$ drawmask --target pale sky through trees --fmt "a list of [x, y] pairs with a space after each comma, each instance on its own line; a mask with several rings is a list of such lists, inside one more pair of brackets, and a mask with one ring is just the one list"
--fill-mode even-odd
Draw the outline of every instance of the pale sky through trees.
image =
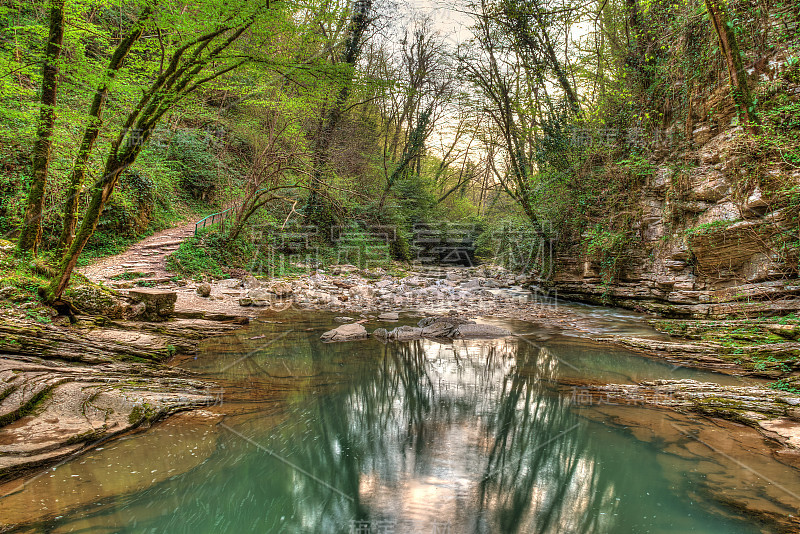
[[452, 45], [456, 45], [466, 40], [469, 36], [469, 27], [471, 23], [470, 17], [461, 11], [463, 3], [461, 0], [452, 0], [445, 2], [439, 2], [432, 0], [408, 0], [408, 6], [413, 10], [423, 15], [428, 15], [435, 21], [436, 27], [444, 38]]

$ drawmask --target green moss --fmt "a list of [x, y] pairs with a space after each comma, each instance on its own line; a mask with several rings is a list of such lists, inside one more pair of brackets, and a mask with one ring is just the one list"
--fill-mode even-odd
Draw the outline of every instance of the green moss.
[[146, 402], [144, 403], [135, 405], [128, 417], [128, 422], [132, 425], [138, 425], [144, 423], [150, 422], [156, 418], [159, 413], [155, 407]]
[[26, 416], [35, 414], [52, 396], [52, 392], [58, 384], [46, 387], [32, 397], [24, 404], [17, 409], [4, 415], [0, 416], [0, 427], [8, 425]]
[[783, 391], [796, 394], [800, 394], [800, 377], [792, 377], [788, 378], [784, 378], [776, 381], [770, 384], [769, 387], [779, 391]]
[[688, 228], [684, 231], [684, 235], [688, 238], [690, 238], [702, 236], [723, 231], [740, 220], [731, 221], [727, 220], [717, 220], [711, 222], [702, 224], [692, 228]]

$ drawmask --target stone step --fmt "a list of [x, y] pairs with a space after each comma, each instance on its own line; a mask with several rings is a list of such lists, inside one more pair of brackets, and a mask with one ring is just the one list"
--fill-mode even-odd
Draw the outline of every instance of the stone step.
[[176, 239], [174, 240], [162, 241], [139, 245], [139, 249], [155, 249], [165, 247], [175, 246], [175, 248], [179, 247], [183, 243], [183, 239]]
[[171, 282], [171, 277], [153, 277], [149, 278], [143, 278], [134, 280], [135, 284], [140, 286], [149, 285], [158, 285], [167, 283]]

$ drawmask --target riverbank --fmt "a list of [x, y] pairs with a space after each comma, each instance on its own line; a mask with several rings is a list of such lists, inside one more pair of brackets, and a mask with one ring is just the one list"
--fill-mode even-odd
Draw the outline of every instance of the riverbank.
[[[134, 286], [100, 293], [82, 290], [74, 302], [80, 306], [103, 308], [109, 317], [78, 315], [75, 323], [53, 316], [51, 324], [34, 323], [33, 319], [4, 315], [5, 333], [17, 335], [19, 348], [2, 362], [13, 362], [11, 373], [34, 381], [33, 372], [47, 371], [51, 379], [65, 381], [29, 413], [0, 431], [0, 437], [29, 434], [39, 437], [63, 431], [60, 424], [84, 417], [98, 434], [75, 427], [70, 444], [66, 433], [51, 441], [53, 456], [37, 459], [21, 450], [17, 457], [36, 460], [7, 471], [7, 481], [38, 466], [59, 463], [89, 450], [98, 451], [98, 442], [141, 429], [176, 411], [194, 411], [160, 423], [157, 428], [200, 425], [213, 436], [227, 428], [216, 424], [223, 416], [228, 426], [269, 397], [273, 403], [289, 390], [330, 391], [335, 383], [347, 384], [353, 377], [342, 369], [358, 363], [359, 343], [376, 344], [375, 340], [344, 342], [329, 369], [318, 369], [288, 347], [304, 347], [308, 336], [316, 342], [332, 323], [361, 324], [371, 333], [417, 322], [419, 317], [445, 315], [459, 320], [480, 319], [501, 325], [514, 333], [493, 341], [477, 341], [482, 346], [517, 347], [506, 354], [526, 353], [529, 365], [504, 358], [494, 359], [496, 365], [518, 367], [512, 372], [549, 391], [554, 388], [569, 411], [644, 435], [652, 425], [655, 444], [661, 437], [660, 417], [701, 426], [709, 423], [736, 442], [746, 430], [751, 437], [746, 449], [785, 466], [798, 466], [797, 411], [800, 397], [757, 385], [737, 386], [695, 381], [636, 379], [636, 383], [611, 383], [628, 380], [621, 373], [602, 375], [584, 367], [581, 377], [570, 378], [577, 361], [563, 360], [553, 348], [571, 338], [574, 347], [599, 347], [594, 338], [623, 347], [616, 339], [638, 339], [661, 343], [680, 343], [652, 327], [649, 316], [616, 310], [557, 303], [521, 287], [524, 281], [507, 272], [482, 268], [396, 274], [341, 266], [330, 271], [279, 280], [260, 280], [249, 276], [209, 282], [174, 279], [155, 288]], [[147, 293], [174, 295], [173, 310], [156, 322], [125, 318], [137, 312], [135, 300]], [[786, 495], [771, 496], [762, 504], [739, 493], [728, 497], [746, 515], [758, 516], [775, 502], [786, 504]], [[193, 354], [201, 338], [234, 332], [252, 317], [255, 330], [206, 346], [199, 360]], [[257, 354], [275, 338], [285, 347], [263, 355], [264, 361], [240, 368], [243, 355]], [[776, 512], [765, 519], [790, 531], [794, 524]], [[388, 351], [414, 350], [415, 342], [396, 345], [388, 338]], [[197, 371], [208, 366], [226, 370], [218, 376]], [[114, 485], [103, 495], [127, 494], [127, 490]], [[214, 452], [212, 439], [202, 441], [205, 455]], [[688, 437], [675, 429], [675, 447]], [[617, 350], [634, 365], [639, 357]], [[222, 391], [224, 386], [225, 406], [215, 406]], [[707, 453], [701, 449], [694, 454], [700, 462]], [[197, 459], [189, 454], [186, 465], [196, 465]], [[103, 455], [94, 451], [79, 460]], [[149, 470], [167, 471], [160, 463]], [[23, 494], [7, 503], [24, 502]], [[25, 317], [26, 310], [17, 307], [16, 314]], [[265, 375], [257, 364], [270, 366]], [[143, 478], [136, 487], [149, 487]], [[739, 448], [728, 451], [740, 458]], [[76, 497], [76, 508], [85, 501]], [[457, 358], [470, 357], [467, 350]], [[728, 372], [743, 374], [741, 368]]]
[[[563, 334], [608, 342], [677, 365], [707, 369], [732, 375], [788, 378], [794, 373], [793, 341], [774, 334], [769, 343], [770, 355], [782, 352], [788, 357], [776, 365], [758, 366], [758, 359], [774, 361], [759, 348], [737, 352], [735, 358], [719, 349], [725, 345], [708, 339], [676, 339], [664, 320], [620, 311], [618, 333], [590, 313], [593, 308], [564, 304], [531, 287], [525, 278], [495, 266], [469, 268], [431, 269], [397, 273], [339, 265], [303, 276], [264, 280], [250, 275], [206, 282], [163, 276], [157, 280], [103, 270], [103, 280], [113, 287], [97, 286], [89, 282], [70, 291], [77, 308], [92, 315], [78, 315], [74, 323], [48, 309], [23, 304], [4, 307], [1, 330], [5, 337], [1, 370], [3, 441], [9, 444], [0, 467], [0, 475], [5, 477], [79, 453], [85, 446], [145, 426], [172, 413], [214, 404], [216, 384], [199, 382], [187, 372], [169, 365], [172, 356], [192, 354], [201, 340], [233, 331], [259, 315], [293, 309], [335, 312], [342, 323], [367, 323], [393, 317], [398, 311], [466, 318], [493, 317], [536, 323], [536, 339]], [[784, 401], [797, 396], [758, 385], [759, 409], [729, 409], [741, 394], [725, 386], [714, 385], [713, 397], [734, 399], [723, 409], [700, 409], [696, 401], [675, 402], [670, 409], [686, 409], [689, 402], [696, 413], [747, 423], [790, 450], [798, 447], [796, 409], [785, 410]], [[168, 295], [172, 303], [165, 317], [153, 317], [141, 299], [150, 295]], [[643, 384], [635, 393], [647, 404], [656, 404], [663, 392]], [[14, 445], [35, 429], [42, 436], [36, 447]], [[789, 333], [794, 320], [789, 318], [780, 329], [766, 321], [760, 327]], [[599, 394], [622, 391], [617, 384], [605, 384]], [[57, 417], [52, 414], [55, 405], [72, 407]], [[721, 322], [702, 326], [708, 336]], [[729, 337], [744, 325], [731, 323]], [[694, 332], [699, 326], [686, 325], [683, 331]]]

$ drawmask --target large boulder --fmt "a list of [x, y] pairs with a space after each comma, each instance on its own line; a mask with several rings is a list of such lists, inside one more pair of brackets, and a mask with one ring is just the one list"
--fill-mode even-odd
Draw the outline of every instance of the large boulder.
[[133, 289], [128, 292], [128, 297], [134, 304], [134, 306], [144, 304], [144, 309], [138, 318], [150, 321], [166, 321], [170, 316], [174, 314], [174, 309], [178, 294], [173, 291], [157, 289]]
[[322, 341], [327, 342], [344, 342], [367, 338], [368, 334], [364, 326], [358, 323], [354, 323], [352, 324], [347, 324], [326, 332], [321, 337]]
[[122, 318], [126, 307], [125, 303], [119, 295], [110, 289], [100, 286], [87, 284], [67, 289], [66, 296], [71, 303], [80, 311], [89, 315], [101, 315], [113, 319], [117, 319]]

